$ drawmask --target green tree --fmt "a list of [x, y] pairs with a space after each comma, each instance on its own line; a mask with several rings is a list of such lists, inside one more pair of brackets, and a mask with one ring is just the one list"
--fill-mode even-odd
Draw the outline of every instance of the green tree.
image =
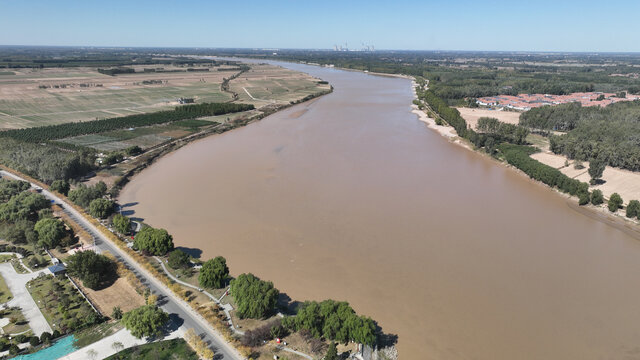
[[591, 194], [591, 203], [594, 205], [599, 205], [603, 203], [604, 201], [604, 199], [602, 191], [595, 189]]
[[601, 156], [591, 159], [589, 163], [589, 167], [588, 172], [591, 178], [591, 184], [595, 184], [602, 176], [606, 166], [606, 160]]
[[177, 249], [169, 253], [168, 260], [168, 264], [171, 268], [176, 269], [184, 268], [188, 267], [190, 260], [190, 256], [181, 250]]
[[38, 244], [41, 246], [49, 249], [54, 248], [60, 244], [60, 240], [65, 236], [65, 227], [62, 221], [52, 218], [44, 218], [36, 223], [34, 228], [38, 236]]
[[616, 212], [622, 206], [623, 202], [623, 201], [621, 197], [618, 193], [613, 193], [610, 198], [608, 202], [608, 207], [609, 211], [614, 212]]
[[579, 204], [580, 206], [588, 204], [590, 200], [590, 196], [588, 192], [579, 192], [578, 194], [579, 200]]
[[337, 352], [337, 350], [336, 343], [332, 341], [329, 346], [325, 356], [324, 359], [325, 360], [338, 360], [339, 358]]
[[120, 307], [119, 306], [115, 306], [112, 311], [112, 313], [111, 317], [114, 319], [119, 320], [122, 318], [123, 314], [123, 313]]
[[96, 289], [101, 285], [115, 277], [116, 273], [116, 265], [110, 258], [92, 251], [81, 251], [71, 256], [66, 259], [68, 273], [73, 276], [77, 277], [82, 280], [84, 285], [92, 289]]
[[263, 318], [269, 314], [274, 308], [279, 294], [279, 290], [275, 289], [272, 282], [263, 281], [251, 274], [241, 274], [238, 278], [231, 281], [231, 290], [237, 305], [236, 313], [241, 319], [246, 318]]
[[639, 217], [640, 217], [640, 201], [636, 200], [631, 200], [627, 206], [626, 211], [626, 215], [628, 218]]
[[112, 222], [113, 226], [115, 230], [122, 234], [126, 235], [130, 233], [131, 225], [131, 220], [127, 217], [123, 215], [119, 214], [117, 214], [113, 217]]
[[65, 180], [54, 180], [50, 187], [50, 190], [55, 191], [66, 196], [68, 193], [70, 189], [70, 187], [69, 183]]
[[213, 288], [221, 288], [224, 286], [229, 275], [229, 269], [226, 264], [226, 260], [223, 256], [218, 256], [213, 259], [207, 261], [203, 264], [198, 278], [199, 282], [202, 287]]
[[97, 218], [105, 218], [109, 216], [114, 210], [114, 203], [106, 199], [100, 198], [91, 201], [89, 207], [89, 213], [93, 216]]
[[161, 334], [163, 328], [170, 318], [167, 313], [160, 309], [155, 305], [144, 305], [128, 312], [122, 316], [122, 323], [135, 337], [139, 338], [157, 335]]
[[166, 253], [174, 248], [173, 239], [165, 229], [158, 229], [150, 227], [145, 227], [136, 234], [134, 241], [134, 246], [138, 249], [147, 253], [158, 256], [165, 255]]

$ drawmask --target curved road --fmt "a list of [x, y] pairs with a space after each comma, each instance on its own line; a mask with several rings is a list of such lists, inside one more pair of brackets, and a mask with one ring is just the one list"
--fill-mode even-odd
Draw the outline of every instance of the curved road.
[[[175, 326], [181, 327], [184, 332], [191, 327], [208, 343], [215, 353], [215, 359], [243, 359], [239, 352], [226, 342], [221, 335], [211, 328], [208, 323], [185, 302], [177, 297], [173, 292], [150, 274], [129, 256], [104, 236], [98, 229], [64, 201], [46, 190], [42, 190], [41, 194], [58, 204], [62, 205], [64, 212], [93, 237], [97, 247], [102, 251], [109, 251], [120, 261], [124, 263], [138, 277], [150, 288], [151, 292], [159, 296], [158, 304], [165, 311], [169, 313]], [[1, 175], [16, 179], [27, 181], [6, 171], [0, 170]]]

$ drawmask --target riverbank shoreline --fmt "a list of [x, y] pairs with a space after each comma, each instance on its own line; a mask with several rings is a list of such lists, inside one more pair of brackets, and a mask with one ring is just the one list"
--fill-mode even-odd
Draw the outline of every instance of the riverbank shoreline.
[[[503, 161], [501, 161], [483, 152], [477, 150], [458, 136], [453, 127], [449, 126], [437, 125], [435, 120], [429, 117], [425, 111], [419, 109], [417, 105], [411, 104], [412, 113], [416, 114], [419, 120], [427, 124], [428, 128], [446, 139], [450, 142], [468, 150], [476, 154], [490, 159], [506, 168], [511, 169], [531, 182], [550, 190], [562, 197], [571, 209], [583, 215], [624, 232], [640, 241], [640, 221], [628, 218], [619, 209], [616, 213], [612, 213], [608, 210], [606, 202], [597, 206], [590, 203], [582, 206], [578, 205], [577, 198], [562, 192], [539, 181], [534, 180], [521, 170]], [[417, 84], [414, 78], [411, 84], [414, 100], [418, 99], [416, 88]]]

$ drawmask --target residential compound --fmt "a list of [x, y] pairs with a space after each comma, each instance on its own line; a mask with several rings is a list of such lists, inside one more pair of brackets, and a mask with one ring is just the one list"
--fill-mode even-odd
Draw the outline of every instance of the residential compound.
[[482, 106], [494, 107], [504, 109], [510, 109], [522, 111], [526, 111], [532, 108], [548, 105], [555, 105], [573, 102], [578, 102], [585, 106], [606, 106], [619, 101], [631, 101], [640, 99], [640, 96], [627, 94], [626, 97], [617, 97], [615, 93], [589, 92], [579, 92], [566, 95], [530, 94], [520, 94], [516, 96], [508, 95], [502, 95], [478, 98], [476, 103]]

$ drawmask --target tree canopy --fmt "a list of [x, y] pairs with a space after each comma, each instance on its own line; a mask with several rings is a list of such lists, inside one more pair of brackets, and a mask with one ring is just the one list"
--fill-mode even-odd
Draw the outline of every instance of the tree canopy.
[[620, 208], [621, 208], [623, 203], [623, 199], [621, 197], [618, 193], [613, 193], [610, 198], [608, 202], [608, 207], [609, 211], [614, 212], [615, 212]]
[[174, 248], [173, 239], [171, 235], [164, 229], [158, 229], [151, 227], [143, 227], [136, 235], [134, 239], [134, 246], [138, 249], [153, 255], [165, 255], [166, 253]]
[[15, 222], [19, 220], [36, 220], [38, 211], [45, 208], [49, 208], [50, 203], [43, 195], [36, 193], [32, 193], [28, 191], [24, 191], [10, 198], [7, 202], [0, 204], [0, 221], [6, 221]]
[[377, 340], [377, 328], [373, 320], [367, 317], [362, 316], [358, 316], [347, 302], [339, 302], [332, 300], [326, 300], [319, 303], [314, 301], [307, 301], [300, 307], [295, 317], [287, 318], [284, 325], [297, 331], [304, 329], [308, 330], [314, 337], [337, 341], [345, 344], [351, 341], [369, 345], [374, 345]]
[[121, 214], [117, 214], [113, 216], [112, 222], [113, 226], [116, 230], [117, 231], [122, 234], [129, 234], [131, 227], [131, 220], [127, 217]]
[[226, 281], [229, 275], [229, 269], [226, 264], [226, 260], [223, 256], [218, 256], [213, 259], [208, 260], [203, 264], [198, 278], [199, 282], [202, 287], [213, 288], [221, 288], [226, 285]]
[[185, 268], [189, 266], [190, 258], [188, 254], [181, 250], [177, 249], [169, 253], [168, 260], [168, 264], [171, 268], [176, 269]]
[[108, 199], [98, 198], [91, 201], [89, 205], [89, 213], [93, 216], [97, 218], [105, 218], [112, 214], [114, 210], [114, 203]]
[[272, 312], [274, 308], [280, 292], [274, 287], [272, 282], [264, 281], [250, 273], [248, 274], [242, 274], [235, 279], [231, 281], [231, 291], [237, 305], [236, 313], [241, 319], [246, 318], [263, 318]]
[[158, 335], [162, 333], [162, 328], [165, 326], [169, 319], [169, 315], [155, 305], [144, 305], [122, 315], [122, 323], [135, 337], [140, 338]]
[[66, 260], [67, 266], [67, 270], [69, 274], [82, 280], [84, 285], [92, 289], [97, 289], [106, 282], [113, 280], [116, 274], [116, 265], [110, 258], [92, 251], [82, 251], [70, 256]]
[[65, 180], [54, 180], [50, 186], [50, 190], [55, 191], [66, 196], [68, 193], [70, 189], [70, 187], [69, 183]]
[[36, 222], [34, 229], [38, 235], [38, 244], [41, 246], [49, 249], [54, 248], [59, 244], [61, 240], [65, 235], [65, 227], [63, 222], [57, 219], [51, 218], [45, 218]]
[[87, 208], [93, 200], [103, 197], [106, 193], [107, 187], [104, 182], [100, 181], [93, 186], [87, 186], [81, 183], [76, 189], [69, 191], [68, 196], [71, 201], [80, 206], [84, 208]]

